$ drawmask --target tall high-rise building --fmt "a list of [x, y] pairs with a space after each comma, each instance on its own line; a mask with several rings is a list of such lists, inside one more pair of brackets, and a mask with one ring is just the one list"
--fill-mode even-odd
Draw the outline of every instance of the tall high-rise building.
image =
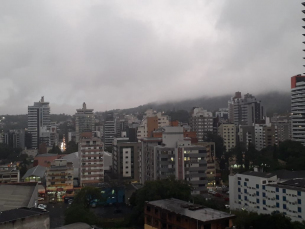
[[198, 140], [199, 141], [203, 141], [206, 134], [206, 133], [211, 132], [213, 132], [213, 116], [212, 112], [209, 112], [201, 107], [196, 107], [192, 109], [191, 113], [190, 122], [191, 130], [195, 132], [196, 132]]
[[94, 114], [93, 111], [95, 109], [87, 109], [85, 101], [82, 108], [76, 110], [77, 112], [75, 115], [75, 126], [76, 138], [76, 142], [79, 142], [79, 140], [81, 133], [86, 132], [91, 132], [94, 130], [95, 120]]
[[34, 102], [34, 106], [28, 106], [28, 132], [31, 134], [32, 138], [32, 144], [31, 142], [32, 147], [37, 149], [40, 143], [40, 137], [42, 137], [43, 133], [48, 131], [50, 127], [50, 109], [49, 102], [45, 102], [43, 96], [42, 96], [40, 101], [38, 102]]
[[226, 148], [227, 153], [230, 149], [235, 147], [236, 145], [236, 126], [233, 124], [221, 124], [218, 128], [218, 134], [222, 137], [224, 142], [224, 145]]
[[83, 132], [80, 136], [79, 143], [79, 147], [78, 145], [79, 150], [80, 166], [81, 166], [80, 173], [80, 182], [81, 186], [88, 184], [99, 183], [103, 182], [104, 178], [104, 174], [103, 151], [103, 144], [100, 138], [94, 136], [92, 132]]
[[292, 112], [291, 119], [291, 126], [292, 140], [301, 142], [304, 146], [305, 144], [305, 75], [299, 75], [291, 77], [291, 114]]
[[265, 118], [265, 111], [263, 105], [262, 107], [261, 101], [258, 101], [253, 95], [249, 94], [248, 93], [244, 95], [244, 98], [241, 97], [241, 93], [240, 92], [236, 92], [234, 97], [232, 97], [230, 101], [228, 101], [229, 118], [230, 122], [235, 124], [236, 126], [241, 125], [251, 125], [255, 123], [258, 123]]
[[106, 115], [104, 123], [103, 132], [104, 130], [103, 136], [104, 146], [105, 148], [113, 146], [112, 145], [113, 141], [116, 136], [116, 121], [112, 112], [107, 112]]

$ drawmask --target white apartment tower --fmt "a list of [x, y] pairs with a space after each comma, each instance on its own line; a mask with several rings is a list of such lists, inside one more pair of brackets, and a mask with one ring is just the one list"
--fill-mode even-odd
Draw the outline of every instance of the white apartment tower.
[[77, 112], [75, 115], [75, 126], [76, 138], [76, 142], [79, 142], [79, 140], [81, 133], [86, 132], [91, 132], [94, 130], [95, 120], [94, 114], [93, 111], [95, 109], [87, 109], [85, 101], [82, 108], [76, 110]]
[[292, 112], [291, 119], [291, 126], [292, 140], [301, 142], [304, 146], [305, 144], [305, 76], [299, 75], [291, 77], [291, 114]]
[[44, 96], [42, 96], [40, 101], [38, 102], [34, 102], [34, 106], [28, 106], [28, 131], [31, 135], [32, 141], [32, 148], [38, 148], [40, 143], [40, 137], [42, 137], [45, 132], [49, 131], [50, 125], [50, 109], [49, 102], [45, 102], [44, 100]]

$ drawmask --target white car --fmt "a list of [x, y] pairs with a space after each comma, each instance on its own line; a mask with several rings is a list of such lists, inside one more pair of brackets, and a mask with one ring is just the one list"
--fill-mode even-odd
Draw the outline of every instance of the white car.
[[36, 207], [43, 210], [46, 210], [47, 206], [43, 204], [40, 204]]
[[225, 205], [226, 210], [227, 209], [230, 209], [230, 205]]

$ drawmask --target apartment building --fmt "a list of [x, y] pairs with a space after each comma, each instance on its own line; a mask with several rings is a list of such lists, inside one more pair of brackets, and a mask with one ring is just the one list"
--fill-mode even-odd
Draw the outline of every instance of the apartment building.
[[58, 200], [58, 201], [62, 201], [61, 197], [66, 194], [67, 191], [73, 190], [73, 164], [64, 159], [55, 159], [51, 164], [51, 166], [46, 169], [46, 191], [48, 195], [52, 196]]
[[16, 183], [20, 182], [20, 172], [16, 167], [15, 165], [11, 166], [3, 165], [1, 166], [0, 167], [0, 183]]
[[129, 142], [129, 138], [115, 138], [113, 142], [112, 163], [113, 173], [118, 175], [119, 178], [123, 180], [134, 181], [140, 182], [139, 169], [139, 149], [141, 145], [141, 143], [137, 142]]
[[[274, 212], [281, 213], [291, 218], [292, 221], [305, 221], [305, 179], [303, 174], [300, 178], [281, 179], [276, 173], [266, 173], [255, 171], [251, 171], [241, 174], [229, 175], [229, 185], [230, 207], [232, 210], [239, 209], [256, 212], [260, 214], [270, 214]], [[295, 171], [292, 177], [298, 177], [297, 171], [296, 173]], [[284, 173], [289, 173], [289, 170]]]
[[94, 109], [87, 109], [86, 104], [84, 101], [82, 108], [81, 109], [77, 109], [75, 115], [75, 128], [76, 142], [79, 142], [80, 137], [83, 132], [90, 132], [94, 130], [95, 121], [94, 112], [93, 114]]
[[260, 150], [259, 151], [269, 146], [277, 145], [278, 143], [277, 132], [277, 128], [275, 125], [267, 124], [262, 125], [260, 124], [255, 124], [254, 129], [255, 127], [255, 146], [256, 150]]
[[236, 126], [243, 125], [251, 125], [254, 123], [258, 123], [263, 119], [265, 115], [265, 111], [263, 106], [261, 105], [261, 101], [257, 100], [254, 96], [248, 93], [244, 95], [244, 98], [242, 98], [241, 92], [236, 92], [234, 98], [233, 96], [229, 102], [228, 100], [228, 113], [230, 122], [235, 124]]
[[44, 132], [48, 132], [48, 131], [50, 127], [50, 109], [49, 102], [45, 102], [43, 97], [40, 98], [42, 99], [38, 102], [34, 102], [34, 106], [28, 106], [28, 131], [31, 135], [31, 147], [36, 149], [38, 148], [40, 143], [40, 139], [43, 135]]
[[141, 140], [141, 146], [139, 150], [139, 174], [141, 183], [143, 184], [147, 181], [150, 181], [155, 180], [154, 171], [155, 166], [154, 155], [154, 147], [158, 145], [162, 144], [162, 137], [158, 138], [145, 138]]
[[79, 143], [79, 147], [80, 169], [80, 182], [81, 186], [88, 184], [97, 183], [101, 183], [104, 179], [103, 153], [103, 144], [100, 138], [96, 137], [90, 132], [81, 133], [81, 137]]
[[305, 94], [304, 90], [305, 88], [305, 75], [299, 75], [291, 77], [291, 124], [292, 140], [301, 142], [304, 146], [305, 144], [305, 118], [304, 114], [305, 110], [304, 104]]
[[222, 228], [230, 228], [234, 225], [232, 220], [236, 217], [234, 215], [209, 208], [199, 205], [177, 199], [171, 198], [172, 199], [167, 199], [145, 202], [144, 213], [145, 220], [144, 229], [155, 229], [169, 228], [190, 229], [199, 228], [203, 229], [207, 228], [211, 229]]
[[213, 116], [212, 112], [209, 112], [201, 107], [194, 107], [191, 112], [191, 116], [189, 122], [190, 126], [192, 131], [195, 131], [197, 135], [198, 141], [203, 141], [205, 136], [208, 132], [213, 132]]
[[105, 148], [113, 146], [112, 145], [112, 143], [114, 139], [116, 136], [116, 120], [114, 116], [113, 112], [109, 112], [105, 114], [107, 115], [106, 116], [104, 121], [103, 134], [103, 138], [104, 146]]
[[163, 127], [164, 131], [162, 134], [162, 142], [160, 145], [157, 139], [151, 139], [153, 140], [152, 144], [149, 144], [149, 139], [146, 140], [146, 145], [142, 143], [142, 160], [144, 167], [142, 171], [142, 180], [147, 181], [144, 179], [151, 180], [165, 179], [170, 176], [174, 176], [179, 179], [188, 181], [194, 187], [193, 194], [198, 194], [205, 193], [207, 189], [207, 183], [206, 172], [207, 168], [206, 155], [206, 149], [204, 146], [196, 145], [192, 145], [190, 138], [184, 138], [183, 127]]
[[207, 153], [206, 156], [207, 167], [206, 171], [207, 183], [208, 186], [215, 186], [216, 182], [216, 172], [215, 149], [215, 143], [213, 142], [197, 142], [199, 143], [194, 143], [194, 145], [198, 145], [206, 147], [205, 148]]
[[239, 142], [242, 143], [245, 148], [248, 149], [249, 144], [251, 144], [255, 145], [255, 129], [254, 125], [247, 126], [245, 125], [240, 125], [239, 128], [238, 134], [239, 138]]
[[153, 135], [153, 131], [157, 130], [159, 128], [167, 126], [170, 126], [170, 117], [161, 113], [161, 112], [156, 113], [151, 109], [150, 109], [146, 111], [143, 117], [143, 119], [141, 123], [138, 127], [137, 133], [137, 137], [139, 141], [145, 138], [154, 136]]
[[286, 140], [290, 140], [291, 138], [291, 119], [289, 116], [285, 116], [273, 115], [275, 116], [271, 117], [271, 124], [275, 126], [276, 126], [277, 132], [278, 142], [282, 142]]
[[237, 139], [236, 138], [236, 126], [233, 124], [221, 124], [218, 128], [218, 134], [222, 137], [224, 142], [224, 145], [226, 148], [227, 153], [228, 151], [236, 146]]

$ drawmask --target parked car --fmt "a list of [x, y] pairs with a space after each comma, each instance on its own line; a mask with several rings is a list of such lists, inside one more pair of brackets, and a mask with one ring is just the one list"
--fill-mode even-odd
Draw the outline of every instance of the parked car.
[[70, 205], [73, 203], [73, 199], [69, 199], [68, 202], [69, 206]]
[[218, 186], [217, 185], [215, 189], [218, 190], [222, 190], [222, 187]]
[[37, 208], [44, 210], [46, 210], [47, 206], [43, 204], [38, 204]]
[[227, 197], [223, 199], [228, 202], [229, 200], [229, 198]]
[[230, 205], [225, 205], [226, 210], [227, 209], [230, 209]]
[[214, 196], [217, 197], [221, 197], [223, 196], [219, 193], [215, 193]]
[[38, 197], [38, 201], [43, 201], [45, 199], [42, 197]]

